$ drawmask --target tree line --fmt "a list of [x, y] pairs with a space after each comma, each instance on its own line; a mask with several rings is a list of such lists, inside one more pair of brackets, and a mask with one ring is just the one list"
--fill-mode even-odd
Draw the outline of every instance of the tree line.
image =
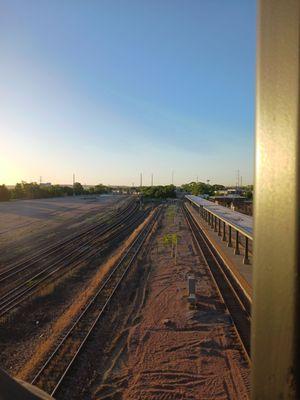
[[176, 187], [173, 185], [168, 185], [164, 186], [155, 186], [141, 187], [140, 192], [143, 197], [157, 199], [161, 199], [172, 198], [176, 197], [176, 191], [175, 193]]
[[[225, 190], [226, 188], [225, 186], [218, 184], [216, 184], [212, 185], [201, 182], [191, 182], [186, 184], [182, 185], [182, 189], [186, 192], [190, 193], [194, 195], [207, 195], [209, 196], [218, 195], [218, 191]], [[253, 185], [248, 185], [241, 188], [242, 191], [244, 196], [248, 199], [252, 199], [253, 195]]]
[[223, 185], [217, 184], [212, 185], [201, 182], [191, 182], [186, 184], [182, 185], [182, 189], [186, 192], [190, 193], [194, 195], [207, 195], [212, 196], [218, 191], [227, 189]]
[[[85, 188], [77, 181], [74, 186], [50, 185], [40, 185], [36, 183], [30, 183], [22, 182], [16, 184], [14, 188], [10, 189], [4, 185], [0, 185], [0, 201], [7, 201], [13, 199], [32, 199], [57, 197], [89, 194], [102, 194], [111, 192], [111, 188], [101, 184]], [[131, 191], [140, 193], [144, 198], [161, 199], [172, 198], [176, 197], [176, 187], [173, 185], [157, 186], [150, 186], [134, 188], [128, 188], [127, 193], [130, 193]], [[218, 184], [211, 185], [203, 182], [190, 182], [181, 186], [181, 190], [196, 195], [205, 195], [212, 196], [218, 193], [218, 191], [226, 189], [225, 186]], [[244, 188], [244, 195], [251, 200], [252, 196], [253, 186], [250, 185]]]
[[10, 189], [5, 185], [0, 185], [0, 201], [7, 201], [13, 199], [33, 199], [44, 198], [59, 197], [76, 195], [93, 194], [101, 194], [108, 193], [112, 190], [102, 184], [95, 185], [88, 188], [84, 188], [80, 182], [75, 182], [73, 187], [69, 186], [57, 185], [41, 185], [35, 182], [32, 183], [22, 182], [16, 184], [14, 188]]

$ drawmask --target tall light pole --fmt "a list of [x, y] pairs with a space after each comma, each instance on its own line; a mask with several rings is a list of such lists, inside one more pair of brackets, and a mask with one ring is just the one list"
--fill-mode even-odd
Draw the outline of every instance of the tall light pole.
[[142, 171], [140, 174], [140, 187], [142, 187], [142, 182], [143, 184], [142, 180], [143, 176], [142, 178]]
[[151, 186], [153, 186], [153, 172], [151, 175]]
[[172, 186], [174, 183], [174, 171], [172, 169]]
[[236, 187], [238, 190], [240, 183], [240, 172], [238, 168], [237, 173], [237, 183]]
[[73, 173], [73, 196], [75, 196], [75, 173]]

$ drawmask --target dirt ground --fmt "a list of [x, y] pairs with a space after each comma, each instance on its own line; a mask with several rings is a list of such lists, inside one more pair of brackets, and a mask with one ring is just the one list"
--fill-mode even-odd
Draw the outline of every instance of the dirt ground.
[[[192, 239], [180, 210], [172, 212], [170, 208], [163, 221], [163, 226], [152, 249], [151, 256], [151, 273], [147, 300], [141, 312], [141, 321], [130, 329], [126, 346], [105, 380], [107, 385], [111, 381], [124, 384], [124, 375], [127, 381], [122, 395], [122, 399], [223, 399], [247, 399], [249, 394], [249, 367], [243, 353], [230, 317], [219, 296], [210, 274], [202, 259], [196, 255], [192, 245]], [[199, 305], [198, 310], [191, 310], [187, 300], [187, 276], [191, 272], [197, 277], [197, 294]], [[171, 256], [170, 245], [164, 245], [166, 234], [178, 234], [178, 254], [177, 265], [175, 265], [175, 258]]]
[[[180, 209], [175, 206], [169, 206], [147, 252], [147, 256], [138, 263], [136, 271], [132, 271], [110, 308], [107, 316], [94, 333], [94, 342], [89, 345], [80, 364], [80, 369], [72, 379], [68, 390], [58, 398], [113, 400], [157, 400], [161, 399], [234, 400], [248, 399], [250, 390], [249, 376], [250, 372], [249, 364], [238, 337], [229, 314], [221, 298], [210, 273], [202, 258], [196, 252], [193, 246], [192, 237]], [[187, 276], [190, 272], [196, 276], [197, 308], [190, 307], [187, 297]], [[177, 261], [172, 246], [167, 239], [170, 234], [178, 236]]]
[[51, 245], [86, 225], [95, 223], [106, 217], [110, 213], [117, 207], [121, 206], [124, 201], [126, 201], [127, 196], [105, 195], [100, 196], [84, 196], [68, 197], [47, 199], [25, 200], [6, 202], [0, 203], [0, 267], [23, 256], [26, 257], [27, 253], [42, 246], [47, 245], [51, 240]]

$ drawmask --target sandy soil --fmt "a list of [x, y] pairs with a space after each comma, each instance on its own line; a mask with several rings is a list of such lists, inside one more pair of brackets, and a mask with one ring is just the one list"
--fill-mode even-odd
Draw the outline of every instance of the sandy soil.
[[[149, 293], [145, 306], [142, 311], [140, 323], [131, 327], [125, 349], [106, 378], [106, 385], [113, 381], [117, 390], [120, 383], [123, 390], [122, 399], [247, 399], [249, 394], [249, 367], [243, 353], [229, 315], [220, 298], [205, 264], [195, 253], [191, 245], [191, 236], [184, 222], [182, 214], [178, 212], [174, 224], [170, 216], [164, 219], [163, 228], [157, 238], [158, 247], [152, 249], [151, 258], [152, 271], [149, 285]], [[187, 275], [191, 271], [197, 278], [197, 292], [199, 308], [191, 311], [187, 301]], [[161, 244], [165, 235], [169, 233], [178, 233], [179, 238], [177, 266], [171, 256], [169, 246], [163, 247]], [[124, 376], [126, 376], [126, 385], [124, 385]]]
[[[69, 391], [62, 394], [60, 399], [124, 399], [128, 400], [147, 399], [181, 399], [222, 400], [233, 399], [237, 400], [249, 398], [249, 365], [226, 307], [220, 297], [210, 273], [202, 259], [196, 253], [192, 243], [192, 238], [181, 211], [169, 208], [145, 258], [141, 260], [126, 281], [111, 306], [106, 319], [99, 325], [94, 334], [94, 342], [89, 345], [80, 363], [80, 368], [71, 380]], [[187, 300], [187, 276], [191, 272], [197, 277], [197, 307], [191, 307]], [[179, 234], [177, 265], [170, 245], [164, 243], [165, 235], [172, 233]]]
[[28, 254], [28, 252], [46, 245], [51, 241], [52, 244], [80, 229], [86, 225], [96, 223], [102, 219], [125, 201], [127, 196], [120, 196], [104, 195], [102, 196], [85, 196], [32, 200], [24, 200], [0, 203], [0, 267], [19, 258]]

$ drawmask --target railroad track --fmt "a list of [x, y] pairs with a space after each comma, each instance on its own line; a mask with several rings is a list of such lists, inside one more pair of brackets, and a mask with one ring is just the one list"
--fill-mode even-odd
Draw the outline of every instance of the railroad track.
[[22, 281], [35, 271], [46, 268], [45, 267], [49, 264], [59, 263], [73, 254], [74, 254], [85, 245], [91, 244], [95, 240], [111, 231], [114, 228], [118, 226], [123, 222], [128, 220], [128, 217], [138, 210], [138, 203], [132, 203], [129, 209], [127, 206], [126, 209], [115, 218], [110, 225], [101, 225], [90, 229], [83, 235], [81, 232], [76, 238], [66, 242], [61, 243], [61, 245], [56, 247], [49, 252], [45, 252], [40, 258], [27, 261], [21, 268], [16, 268], [13, 266], [12, 270], [8, 272], [2, 273], [2, 277], [0, 280], [0, 292], [3, 292], [3, 288], [8, 289], [9, 284], [12, 280], [15, 284], [21, 276], [21, 281]]
[[66, 379], [69, 375], [76, 364], [79, 355], [90, 338], [96, 325], [104, 314], [107, 307], [127, 273], [130, 267], [135, 260], [151, 230], [155, 222], [159, 217], [162, 208], [157, 208], [154, 213], [151, 219], [138, 235], [134, 241], [119, 260], [96, 293], [79, 316], [65, 335], [59, 339], [57, 346], [36, 375], [32, 381], [32, 384], [36, 385], [44, 390], [53, 396], [58, 394], [58, 393], [64, 385]]
[[250, 362], [250, 335], [251, 313], [251, 299], [247, 296], [246, 292], [241, 285], [235, 278], [216, 250], [207, 239], [204, 233], [188, 210], [184, 204], [183, 211], [193, 236], [194, 241], [199, 251], [205, 260], [210, 270], [225, 304], [230, 314], [239, 336], [246, 355]]
[[[25, 271], [26, 269], [50, 256], [55, 255], [59, 252], [66, 248], [70, 245], [74, 247], [78, 241], [81, 241], [85, 238], [94, 233], [99, 234], [108, 227], [107, 223], [101, 222], [90, 227], [82, 229], [74, 234], [69, 236], [65, 239], [59, 242], [42, 249], [34, 254], [32, 254], [28, 257], [8, 266], [6, 269], [2, 269], [0, 273], [0, 284], [6, 283], [7, 279], [11, 278]], [[124, 209], [114, 215], [112, 222], [114, 222], [121, 218], [122, 216], [127, 214], [132, 207], [136, 204], [136, 200], [131, 200]]]
[[141, 214], [136, 214], [136, 208], [134, 208], [131, 213], [124, 217], [116, 223], [102, 231], [102, 236], [87, 243], [85, 242], [80, 246], [76, 248], [73, 252], [66, 255], [55, 262], [48, 265], [40, 271], [26, 278], [27, 279], [0, 296], [0, 317], [5, 315], [20, 305], [40, 289], [54, 280], [59, 278], [66, 273], [78, 266], [84, 261], [87, 261], [97, 256], [105, 250], [113, 240], [115, 240], [131, 230], [132, 226], [145, 217], [145, 213]]

